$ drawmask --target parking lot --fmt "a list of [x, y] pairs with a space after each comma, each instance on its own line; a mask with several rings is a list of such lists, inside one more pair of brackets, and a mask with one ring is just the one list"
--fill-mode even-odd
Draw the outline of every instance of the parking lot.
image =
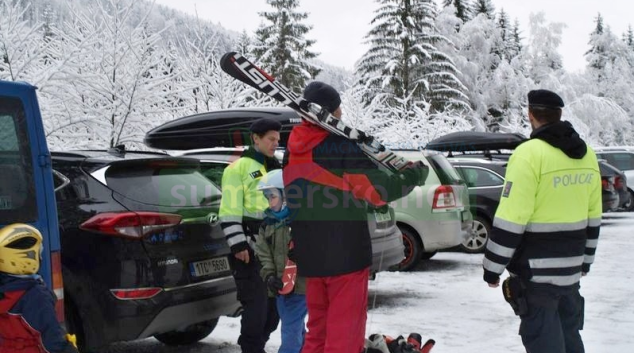
[[[418, 331], [425, 338], [434, 337], [438, 343], [432, 352], [468, 353], [477, 352], [524, 352], [517, 332], [519, 321], [504, 301], [499, 288], [491, 289], [482, 281], [481, 254], [474, 255], [452, 252], [442, 252], [429, 261], [421, 263], [413, 272], [381, 273], [370, 285], [370, 295], [367, 328], [367, 335], [378, 332], [394, 336]], [[586, 315], [585, 328], [582, 332], [587, 352], [607, 352], [624, 353], [631, 352], [634, 347], [634, 304], [630, 299], [634, 286], [634, 274], [626, 270], [634, 247], [631, 237], [634, 232], [634, 213], [613, 213], [605, 215], [596, 260], [589, 275], [581, 280], [582, 294], [586, 299]], [[240, 353], [236, 342], [239, 331], [239, 319], [223, 317], [214, 332], [199, 344], [185, 348], [168, 348], [153, 339], [149, 339], [112, 346], [108, 353], [182, 352], [187, 353], [211, 352], [226, 353]], [[279, 332], [275, 332], [266, 348], [269, 353], [277, 352], [280, 343]]]

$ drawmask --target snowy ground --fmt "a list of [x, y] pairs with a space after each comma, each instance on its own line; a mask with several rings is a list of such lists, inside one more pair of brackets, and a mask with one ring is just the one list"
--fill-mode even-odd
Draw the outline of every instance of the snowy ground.
[[[455, 353], [492, 352], [517, 353], [524, 352], [520, 338], [517, 334], [519, 321], [503, 298], [500, 289], [491, 289], [482, 281], [481, 256], [450, 252], [443, 252], [421, 265], [414, 272], [392, 273], [380, 273], [376, 280], [370, 283], [370, 291], [367, 334], [382, 333], [394, 336], [414, 332], [422, 333], [423, 339], [433, 337], [437, 342], [434, 353]], [[586, 311], [585, 328], [582, 333], [588, 353], [634, 353], [634, 274], [630, 269], [634, 248], [634, 214], [615, 213], [604, 215], [599, 245], [595, 262], [588, 276], [581, 279], [582, 294], [586, 299]], [[196, 353], [202, 352], [239, 353], [240, 349], [236, 344], [239, 331], [239, 318], [222, 318], [216, 330], [201, 343], [187, 348], [167, 348], [153, 339], [117, 345], [107, 352], [173, 352]], [[277, 352], [280, 343], [279, 332], [275, 332], [265, 349], [271, 353]]]

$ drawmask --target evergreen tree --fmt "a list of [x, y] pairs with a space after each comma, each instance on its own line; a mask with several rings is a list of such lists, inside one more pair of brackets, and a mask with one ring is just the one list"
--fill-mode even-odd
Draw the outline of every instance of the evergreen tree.
[[389, 104], [404, 102], [412, 105], [404, 109], [431, 104], [433, 110], [444, 110], [448, 104], [468, 109], [468, 99], [464, 93], [465, 87], [457, 77], [458, 72], [451, 58], [446, 54], [438, 50], [436, 45], [443, 42], [448, 42], [447, 38], [441, 35], [435, 25], [436, 10], [433, 0], [377, 0], [381, 5], [372, 21], [374, 26], [366, 36], [371, 47], [360, 60], [357, 69], [362, 82], [369, 89], [366, 101], [370, 101], [378, 95], [387, 95]]
[[591, 48], [584, 54], [590, 68], [596, 71], [598, 79], [601, 80], [602, 74], [607, 62], [607, 51], [605, 39], [605, 35], [606, 29], [604, 28], [603, 19], [600, 13], [599, 13], [595, 20], [595, 27], [593, 31], [590, 35], [590, 39], [589, 44]]
[[300, 23], [308, 17], [307, 13], [294, 11], [299, 5], [299, 0], [267, 0], [268, 4], [272, 6], [275, 10], [271, 12], [260, 12], [261, 16], [271, 24], [262, 26], [255, 32], [258, 42], [254, 49], [254, 53], [259, 59], [260, 64], [275, 76], [281, 83], [294, 90], [299, 90], [303, 89], [307, 80], [312, 79], [319, 73], [320, 69], [307, 61], [316, 57], [317, 53], [311, 52], [310, 48], [316, 41], [303, 38], [312, 27]]
[[510, 47], [508, 48], [509, 52], [509, 59], [511, 60], [521, 54], [523, 48], [521, 41], [522, 41], [520, 27], [518, 19], [515, 19], [514, 24], [512, 28], [512, 32], [510, 42]]
[[490, 19], [494, 19], [495, 17], [495, 10], [494, 6], [491, 1], [492, 0], [476, 0], [474, 4], [473, 5], [473, 10], [472, 12], [474, 16], [476, 16], [480, 14], [484, 14]]
[[634, 30], [633, 30], [631, 25], [628, 25], [628, 29], [627, 30], [623, 35], [623, 40], [629, 48], [634, 50]]
[[509, 62], [519, 54], [518, 43], [519, 34], [514, 32], [519, 30], [511, 24], [508, 16], [504, 9], [501, 9], [496, 20], [496, 26], [499, 32], [499, 37], [495, 45], [494, 52], [500, 59]]
[[444, 0], [443, 4], [445, 8], [446, 7], [453, 5], [456, 11], [455, 12], [456, 17], [460, 18], [463, 22], [463, 23], [467, 22], [470, 18], [470, 12], [471, 12], [467, 1], [465, 0]]

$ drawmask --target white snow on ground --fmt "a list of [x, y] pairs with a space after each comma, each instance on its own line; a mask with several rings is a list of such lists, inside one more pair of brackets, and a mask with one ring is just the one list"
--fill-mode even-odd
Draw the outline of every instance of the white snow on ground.
[[[441, 252], [412, 272], [385, 272], [378, 275], [376, 280], [370, 282], [370, 291], [367, 334], [381, 333], [393, 336], [415, 332], [421, 333], [424, 339], [433, 337], [437, 343], [432, 352], [437, 353], [463, 353], [484, 352], [516, 353], [525, 352], [518, 333], [519, 321], [503, 298], [500, 288], [492, 289], [482, 280], [482, 254], [472, 255], [454, 252]], [[631, 259], [634, 254], [634, 214], [615, 213], [605, 214], [595, 262], [590, 273], [581, 280], [581, 293], [586, 299], [585, 327], [582, 333], [587, 353], [634, 353], [634, 277]], [[236, 343], [239, 333], [239, 319], [222, 317], [214, 332], [199, 344], [186, 348], [167, 348], [153, 339], [117, 345], [108, 352], [201, 352], [240, 353]], [[273, 334], [266, 348], [269, 353], [276, 352], [280, 344], [279, 330]]]

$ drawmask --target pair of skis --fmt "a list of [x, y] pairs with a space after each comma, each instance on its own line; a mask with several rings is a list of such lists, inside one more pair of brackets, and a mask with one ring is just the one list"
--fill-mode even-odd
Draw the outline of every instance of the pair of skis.
[[[422, 336], [418, 333], [411, 333], [406, 339], [401, 335], [396, 338], [393, 338], [387, 335], [375, 334], [370, 335], [368, 340], [366, 340], [366, 348], [372, 348], [372, 353], [379, 351], [382, 353], [430, 353], [435, 344], [435, 340], [429, 339], [424, 343], [422, 343]], [[369, 353], [371, 350], [367, 349], [366, 352]]]
[[220, 62], [222, 70], [234, 78], [251, 86], [293, 109], [303, 118], [321, 127], [330, 132], [355, 141], [366, 155], [378, 165], [382, 166], [393, 172], [401, 171], [411, 165], [411, 162], [391, 151], [374, 138], [359, 130], [352, 128], [333, 116], [327, 110], [316, 104], [312, 103], [295, 93], [241, 55], [234, 52], [230, 52], [223, 55]]

